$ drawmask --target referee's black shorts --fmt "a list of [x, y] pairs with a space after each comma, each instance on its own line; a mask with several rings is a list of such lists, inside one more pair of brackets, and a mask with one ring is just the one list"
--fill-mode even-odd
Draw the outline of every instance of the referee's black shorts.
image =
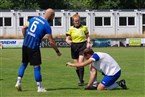
[[71, 46], [71, 53], [72, 59], [78, 59], [80, 54], [81, 55], [82, 55], [84, 50], [85, 48], [86, 50], [86, 42], [82, 42], [80, 43], [72, 43]]
[[30, 65], [37, 66], [35, 65], [40, 65], [41, 63], [41, 56], [40, 49], [32, 49], [25, 46], [23, 46], [22, 49], [22, 62], [25, 63], [29, 63], [30, 61]]

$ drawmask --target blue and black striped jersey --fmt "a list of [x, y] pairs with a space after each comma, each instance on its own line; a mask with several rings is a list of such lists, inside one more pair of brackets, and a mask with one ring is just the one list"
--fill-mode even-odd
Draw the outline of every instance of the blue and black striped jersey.
[[28, 24], [28, 28], [24, 37], [24, 40], [23, 45], [28, 47], [29, 48], [33, 48], [31, 49], [38, 48], [39, 48], [41, 41], [41, 40], [44, 36], [46, 34], [51, 34], [52, 32], [51, 33], [51, 28], [47, 20], [40, 16], [35, 16], [37, 17], [34, 17], [30, 19]]

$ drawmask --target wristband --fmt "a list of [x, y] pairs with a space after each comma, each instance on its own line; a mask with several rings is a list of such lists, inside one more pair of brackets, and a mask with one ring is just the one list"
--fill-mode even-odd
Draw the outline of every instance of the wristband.
[[56, 53], [59, 53], [59, 50], [56, 50]]

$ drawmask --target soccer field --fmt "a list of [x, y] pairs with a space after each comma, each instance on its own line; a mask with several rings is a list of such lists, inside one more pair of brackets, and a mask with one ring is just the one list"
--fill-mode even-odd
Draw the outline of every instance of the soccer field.
[[[18, 69], [21, 63], [21, 49], [4, 49], [0, 50], [0, 97], [145, 97], [145, 60], [145, 48], [141, 47], [133, 47], [131, 48], [93, 48], [94, 51], [99, 51], [108, 53], [116, 59], [122, 69], [122, 74], [119, 80], [124, 79], [125, 79], [128, 87], [128, 90], [121, 90], [120, 87], [114, 90], [103, 91], [91, 90], [84, 90], [84, 85], [83, 87], [77, 86], [78, 80], [77, 76], [75, 72], [75, 68], [70, 67], [66, 67], [65, 64], [68, 60], [69, 61], [73, 62], [70, 56], [70, 48], [60, 48], [60, 52], [61, 51], [63, 55], [60, 57], [57, 56], [53, 50], [54, 49], [48, 48], [41, 48], [42, 62], [41, 68], [43, 80], [43, 86], [49, 91], [45, 93], [37, 93], [37, 88], [33, 73], [33, 67], [29, 66], [26, 70], [25, 74], [22, 81], [22, 87], [23, 91], [22, 92], [18, 92], [14, 87], [16, 82]], [[89, 76], [89, 66], [85, 67], [85, 74], [84, 78], [86, 83], [88, 82]], [[98, 81], [102, 81], [101, 80], [103, 76], [99, 73], [98, 74]]]

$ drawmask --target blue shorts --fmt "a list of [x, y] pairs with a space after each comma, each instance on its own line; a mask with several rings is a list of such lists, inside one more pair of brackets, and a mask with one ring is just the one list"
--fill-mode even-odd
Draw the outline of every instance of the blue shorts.
[[111, 76], [104, 75], [104, 77], [101, 82], [105, 87], [109, 87], [110, 86], [117, 81], [117, 80], [120, 76], [121, 75], [121, 71], [122, 70], [118, 71], [115, 75]]

